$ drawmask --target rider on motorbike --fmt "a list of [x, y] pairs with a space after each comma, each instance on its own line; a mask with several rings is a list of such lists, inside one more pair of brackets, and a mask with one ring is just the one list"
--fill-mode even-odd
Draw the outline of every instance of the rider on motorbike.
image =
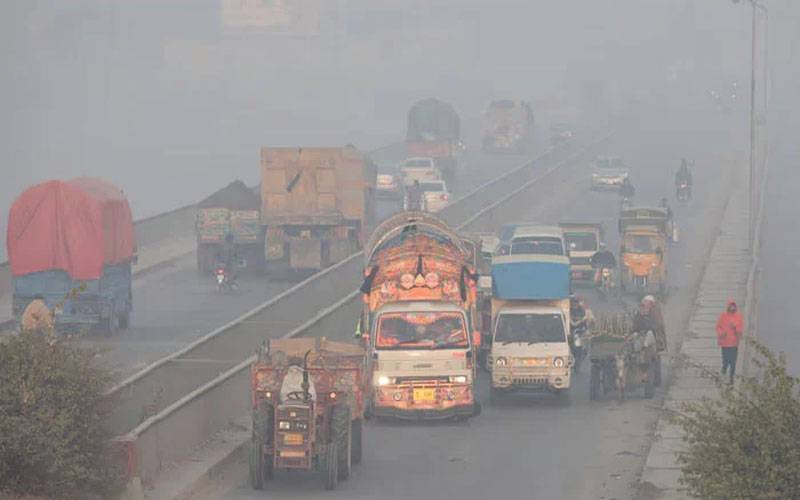
[[599, 249], [590, 259], [591, 267], [596, 270], [594, 280], [598, 284], [600, 283], [601, 273], [603, 269], [607, 269], [611, 270], [616, 268], [616, 260], [613, 253], [607, 247], [605, 243], [600, 243]]
[[688, 165], [688, 162], [685, 158], [681, 160], [681, 165], [675, 176], [676, 196], [680, 198], [680, 191], [684, 186], [687, 191], [687, 197], [691, 197], [692, 183], [692, 175]]
[[407, 194], [407, 210], [412, 211], [419, 211], [423, 210], [423, 200], [424, 194], [421, 187], [419, 181], [415, 179], [412, 185], [408, 187]]
[[619, 191], [620, 196], [623, 198], [629, 199], [634, 197], [636, 192], [635, 188], [628, 177], [625, 177]]
[[590, 308], [587, 307], [585, 303], [580, 297], [574, 295], [570, 297], [570, 315], [571, 329], [572, 331], [579, 330], [587, 330], [594, 320], [594, 316]]

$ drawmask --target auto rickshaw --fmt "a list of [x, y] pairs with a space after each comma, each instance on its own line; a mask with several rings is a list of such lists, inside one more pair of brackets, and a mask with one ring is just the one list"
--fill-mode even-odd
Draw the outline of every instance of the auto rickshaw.
[[661, 208], [653, 207], [632, 207], [621, 210], [618, 227], [621, 237], [620, 266], [620, 284], [622, 292], [645, 293], [664, 293], [666, 289], [667, 267], [666, 262], [667, 256], [669, 223], [667, 211]]

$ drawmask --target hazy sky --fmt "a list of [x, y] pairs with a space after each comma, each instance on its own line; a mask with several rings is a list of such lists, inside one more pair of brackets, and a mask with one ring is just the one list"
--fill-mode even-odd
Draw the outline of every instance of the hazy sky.
[[[602, 80], [617, 105], [676, 73], [679, 78], [697, 78], [699, 89], [739, 77], [749, 42], [747, 10], [722, 0], [569, 0], [565, 1], [479, 0], [419, 1], [289, 0], [294, 20], [301, 7], [305, 24], [295, 30], [237, 29], [226, 26], [221, 0], [12, 0], [5, 3], [0, 26], [0, 55], [4, 70], [0, 85], [0, 103], [4, 112], [0, 133], [0, 154], [5, 180], [0, 186], [0, 227], [4, 243], [7, 208], [24, 187], [48, 179], [90, 175], [116, 182], [129, 195], [137, 219], [195, 201], [236, 177], [257, 183], [258, 148], [262, 145], [338, 145], [351, 142], [365, 149], [402, 139], [406, 110], [415, 99], [433, 95], [451, 101], [466, 119], [477, 117], [491, 97], [529, 98], [548, 111], [577, 105], [585, 80]], [[321, 12], [321, 28], [315, 32], [313, 12]]]

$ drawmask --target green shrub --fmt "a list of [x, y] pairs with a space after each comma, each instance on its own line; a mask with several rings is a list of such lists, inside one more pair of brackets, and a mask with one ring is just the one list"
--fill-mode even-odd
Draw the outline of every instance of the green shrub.
[[678, 456], [682, 469], [682, 482], [693, 496], [707, 500], [800, 499], [800, 407], [799, 380], [787, 373], [784, 359], [771, 353], [762, 345], [751, 342], [757, 356], [754, 360], [759, 375], [749, 378], [741, 378], [738, 387], [729, 386], [719, 376], [715, 377], [720, 390], [720, 398], [684, 405], [684, 412], [675, 418], [687, 434], [688, 450]]
[[111, 436], [105, 424], [111, 407], [103, 393], [109, 382], [109, 375], [93, 363], [94, 353], [70, 340], [56, 340], [46, 332], [24, 332], [0, 344], [0, 493], [19, 495], [37, 495], [52, 498], [88, 498], [95, 494], [105, 495], [119, 487], [122, 474], [111, 454]]

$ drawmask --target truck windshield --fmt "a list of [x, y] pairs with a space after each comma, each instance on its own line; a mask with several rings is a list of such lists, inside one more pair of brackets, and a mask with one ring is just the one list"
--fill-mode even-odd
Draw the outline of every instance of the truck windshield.
[[428, 159], [410, 159], [405, 162], [405, 167], [417, 168], [421, 167], [428, 168], [432, 168], [432, 161]]
[[423, 192], [439, 192], [444, 191], [443, 183], [439, 182], [440, 183], [429, 183], [420, 183], [420, 187]]
[[631, 253], [655, 253], [657, 248], [657, 243], [654, 237], [649, 235], [626, 235], [624, 239], [624, 251]]
[[565, 238], [569, 251], [597, 251], [597, 239], [595, 234], [591, 232], [575, 232], [573, 233], [565, 233]]
[[457, 313], [425, 312], [410, 312], [406, 313], [388, 313], [381, 315], [378, 323], [376, 345], [377, 349], [420, 349], [465, 347], [469, 346], [463, 315]]
[[498, 320], [494, 340], [501, 343], [524, 342], [531, 344], [535, 343], [562, 342], [566, 341], [561, 314], [519, 314], [501, 314]]
[[561, 240], [555, 237], [521, 237], [513, 239], [510, 252], [511, 255], [522, 254], [557, 255], [564, 255], [564, 251]]

